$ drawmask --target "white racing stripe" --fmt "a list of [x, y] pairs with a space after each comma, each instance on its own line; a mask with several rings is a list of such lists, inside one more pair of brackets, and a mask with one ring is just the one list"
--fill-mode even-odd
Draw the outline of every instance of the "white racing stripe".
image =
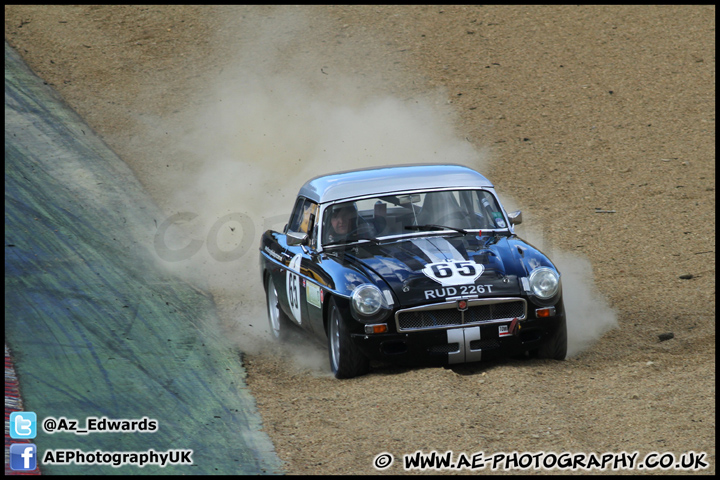
[[411, 242], [421, 250], [429, 259], [430, 263], [434, 263], [446, 261], [462, 261], [467, 260], [447, 239], [440, 237], [436, 237], [434, 238], [422, 238], [410, 240]]
[[419, 248], [430, 261], [424, 267], [422, 271], [426, 276], [444, 286], [473, 285], [482, 274], [484, 270], [483, 265], [477, 263], [473, 260], [468, 260], [449, 242], [443, 238], [412, 239], [413, 244]]

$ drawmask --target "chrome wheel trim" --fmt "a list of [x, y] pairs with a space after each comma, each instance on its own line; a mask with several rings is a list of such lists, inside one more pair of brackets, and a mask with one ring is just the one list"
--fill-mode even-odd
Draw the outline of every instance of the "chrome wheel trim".
[[271, 328], [271, 332], [274, 338], [280, 338], [280, 329], [281, 331], [279, 306], [277, 292], [272, 279], [269, 279], [267, 292], [268, 314]]
[[334, 307], [331, 313], [330, 328], [330, 346], [333, 371], [337, 371], [339, 367], [340, 349], [340, 340], [339, 327], [340, 315], [338, 314], [337, 307]]

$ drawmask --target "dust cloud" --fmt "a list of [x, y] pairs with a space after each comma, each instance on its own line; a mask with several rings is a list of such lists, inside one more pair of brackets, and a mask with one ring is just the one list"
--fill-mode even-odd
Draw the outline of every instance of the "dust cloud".
[[563, 297], [568, 321], [568, 357], [576, 356], [588, 348], [605, 333], [610, 330], [618, 327], [617, 314], [611, 307], [606, 298], [598, 293], [594, 284], [592, 267], [588, 259], [568, 252], [560, 252], [551, 258], [562, 274]]
[[[224, 335], [248, 354], [273, 348], [267, 327], [265, 293], [260, 279], [258, 254], [260, 236], [265, 229], [281, 230], [287, 221], [298, 190], [305, 181], [317, 175], [351, 169], [392, 164], [423, 163], [456, 163], [487, 172], [489, 155], [458, 136], [452, 126], [453, 112], [449, 110], [442, 91], [432, 91], [419, 98], [401, 98], [385, 93], [388, 78], [380, 79], [367, 75], [355, 76], [336, 67], [329, 76], [325, 65], [335, 65], [326, 58], [314, 58], [310, 52], [298, 53], [295, 46], [302, 43], [311, 21], [296, 13], [267, 18], [245, 31], [236, 56], [202, 92], [202, 98], [172, 129], [173, 144], [166, 154], [182, 160], [187, 168], [170, 179], [177, 193], [172, 201], [173, 214], [163, 225], [162, 245], [155, 244], [163, 265], [184, 278], [210, 290], [217, 304]], [[571, 259], [564, 272], [566, 300], [574, 289], [581, 302], [592, 302], [600, 296], [584, 280], [592, 268], [581, 260]], [[298, 367], [328, 374], [327, 352], [304, 339], [297, 339], [295, 351], [289, 353]], [[582, 328], [583, 335], [571, 334], [571, 352], [576, 352], [602, 332]], [[348, 42], [332, 56], [345, 57], [364, 46]], [[572, 316], [570, 332], [576, 331]]]
[[[591, 262], [583, 255], [554, 248], [547, 227], [540, 222], [535, 222], [532, 214], [528, 215], [524, 211], [524, 223], [516, 227], [516, 233], [522, 238], [539, 249], [549, 257], [561, 273], [563, 300], [566, 312], [568, 335], [568, 358], [577, 356], [594, 344], [602, 335], [610, 330], [618, 327], [617, 314], [603, 295], [596, 289]], [[504, 202], [505, 209], [512, 211], [508, 204], [515, 205], [514, 201]]]

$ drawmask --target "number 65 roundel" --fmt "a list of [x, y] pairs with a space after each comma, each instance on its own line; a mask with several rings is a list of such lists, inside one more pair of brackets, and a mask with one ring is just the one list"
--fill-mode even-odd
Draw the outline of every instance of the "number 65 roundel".
[[484, 270], [483, 265], [470, 261], [447, 261], [443, 262], [435, 262], [426, 265], [422, 272], [428, 277], [444, 286], [464, 285], [474, 283], [482, 274]]
[[294, 320], [299, 324], [301, 324], [300, 292], [300, 278], [295, 272], [299, 272], [302, 258], [302, 255], [296, 254], [290, 262], [286, 275], [287, 295], [288, 300]]

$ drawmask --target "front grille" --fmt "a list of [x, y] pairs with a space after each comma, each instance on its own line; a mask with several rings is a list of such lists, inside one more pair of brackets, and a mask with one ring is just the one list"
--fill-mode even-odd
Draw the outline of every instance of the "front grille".
[[526, 302], [522, 299], [488, 299], [486, 300], [469, 300], [467, 310], [463, 311], [458, 310], [456, 302], [449, 302], [438, 305], [432, 305], [401, 310], [396, 313], [396, 319], [398, 331], [445, 328], [455, 326], [467, 325], [500, 320], [524, 319], [526, 315]]
[[460, 351], [459, 347], [459, 343], [456, 342], [452, 343], [432, 346], [427, 349], [431, 353], [456, 353]]
[[486, 340], [472, 340], [469, 345], [470, 350], [489, 350], [499, 348], [500, 345], [497, 339], [488, 339]]
[[510, 319], [524, 317], [525, 313], [525, 302], [521, 301], [514, 301], [516, 302], [498, 303], [477, 306], [470, 308], [465, 312], [465, 316], [464, 323], [470, 323], [481, 322], [490, 320], [505, 319]]

